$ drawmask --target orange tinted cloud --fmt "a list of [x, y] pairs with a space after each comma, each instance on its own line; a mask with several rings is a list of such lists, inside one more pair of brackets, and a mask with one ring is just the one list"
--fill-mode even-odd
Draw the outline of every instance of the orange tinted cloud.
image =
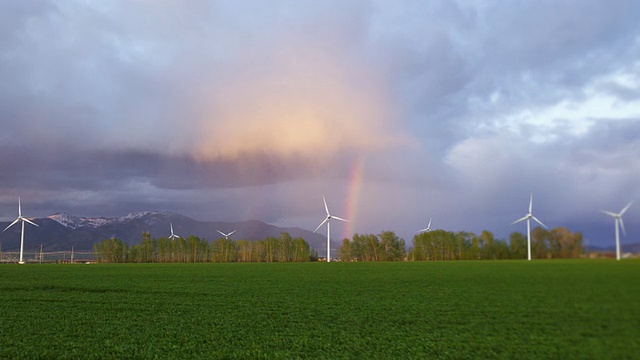
[[248, 59], [234, 65], [231, 72], [225, 75], [213, 94], [207, 95], [209, 102], [200, 119], [201, 132], [196, 154], [201, 159], [227, 159], [258, 152], [285, 157], [293, 155], [314, 158], [331, 156], [345, 150], [370, 151], [397, 145], [409, 140], [396, 132], [393, 116], [393, 108], [388, 89], [375, 69], [351, 66], [346, 56], [310, 46], [298, 45], [263, 51], [253, 51], [247, 54]]

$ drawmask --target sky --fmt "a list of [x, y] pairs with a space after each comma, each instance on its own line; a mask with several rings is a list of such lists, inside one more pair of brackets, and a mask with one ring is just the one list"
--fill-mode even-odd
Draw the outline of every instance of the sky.
[[0, 3], [0, 221], [14, 220], [20, 195], [25, 216], [42, 217], [61, 212], [88, 217], [115, 217], [138, 211], [173, 211], [199, 220], [236, 221], [255, 219], [279, 226], [294, 226], [313, 230], [324, 218], [323, 194], [332, 214], [351, 221], [332, 225], [332, 239], [392, 230], [407, 242], [432, 219], [432, 228], [453, 231], [489, 231], [506, 240], [513, 231], [526, 232], [525, 223], [511, 224], [526, 214], [533, 193], [533, 214], [550, 228], [563, 226], [583, 233], [587, 245], [613, 246], [615, 221], [600, 210], [619, 211], [630, 201], [637, 200], [624, 216], [624, 243], [640, 242], [640, 26], [638, 1], [346, 1], [84, 1], [8, 0]]

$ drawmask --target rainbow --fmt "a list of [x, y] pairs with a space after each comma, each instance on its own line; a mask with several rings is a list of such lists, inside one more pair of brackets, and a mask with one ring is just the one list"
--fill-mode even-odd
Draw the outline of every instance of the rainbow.
[[358, 219], [357, 214], [362, 191], [364, 166], [364, 160], [363, 156], [359, 156], [357, 160], [354, 163], [350, 171], [349, 177], [348, 194], [347, 194], [345, 207], [347, 210], [346, 217], [349, 221], [346, 226], [343, 227], [343, 232], [342, 236], [339, 240], [341, 245], [343, 239], [346, 238], [351, 239], [357, 224]]

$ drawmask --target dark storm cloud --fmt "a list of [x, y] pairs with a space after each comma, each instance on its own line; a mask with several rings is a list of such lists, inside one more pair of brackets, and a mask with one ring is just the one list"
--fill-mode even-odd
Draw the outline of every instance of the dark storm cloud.
[[82, 151], [69, 147], [39, 147], [35, 150], [16, 146], [1, 146], [0, 150], [3, 156], [0, 162], [0, 167], [13, 170], [0, 174], [0, 182], [7, 188], [16, 188], [50, 190], [61, 188], [96, 191], [101, 189], [117, 187], [122, 183], [133, 179], [147, 183], [161, 189], [232, 188], [272, 184], [280, 181], [297, 180], [318, 176], [318, 171], [305, 164], [304, 159], [289, 159], [285, 162], [280, 158], [266, 154], [241, 156], [235, 160], [199, 161], [185, 155], [170, 155], [132, 150], [98, 150]]

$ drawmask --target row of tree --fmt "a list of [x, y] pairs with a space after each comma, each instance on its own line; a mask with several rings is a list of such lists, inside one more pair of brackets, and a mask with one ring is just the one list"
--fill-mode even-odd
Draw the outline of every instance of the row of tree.
[[[97, 261], [117, 263], [122, 262], [159, 262], [163, 263], [176, 262], [302, 262], [318, 260], [317, 252], [302, 238], [292, 238], [287, 232], [282, 232], [278, 238], [268, 237], [260, 241], [236, 240], [220, 238], [211, 242], [194, 236], [186, 238], [169, 239], [165, 238], [152, 239], [149, 233], [145, 232], [141, 243], [131, 246], [119, 239], [114, 238], [98, 242], [93, 246]], [[451, 232], [443, 230], [435, 230], [415, 235], [413, 239], [413, 246], [407, 253], [405, 241], [391, 231], [385, 231], [378, 235], [370, 234], [366, 235], [354, 234], [353, 239], [344, 239], [338, 251], [337, 255], [341, 261], [405, 261], [476, 260], [527, 259], [527, 240], [524, 234], [517, 232], [512, 233], [508, 241], [496, 239], [490, 231], [484, 231], [479, 235], [469, 232]], [[574, 233], [563, 227], [547, 230], [537, 227], [531, 233], [532, 258], [578, 258], [582, 253], [582, 234], [578, 232]]]
[[[408, 260], [485, 260], [508, 259], [527, 259], [527, 236], [518, 232], [511, 233], [508, 244], [505, 240], [495, 239], [492, 233], [484, 230], [479, 236], [469, 232], [450, 232], [442, 230], [436, 230], [414, 236], [414, 247], [409, 251]], [[582, 234], [578, 232], [574, 233], [563, 227], [548, 230], [538, 227], [531, 232], [531, 248], [532, 258], [578, 258], [582, 253]]]
[[142, 242], [131, 246], [122, 240], [114, 238], [94, 243], [94, 252], [97, 260], [102, 262], [119, 263], [131, 262], [140, 263], [158, 262], [163, 263], [178, 262], [182, 263], [191, 262], [298, 262], [313, 261], [317, 259], [317, 252], [310, 248], [309, 244], [302, 238], [292, 238], [287, 232], [282, 232], [278, 238], [268, 237], [260, 241], [236, 240], [220, 238], [211, 242], [194, 236], [183, 238], [170, 239], [166, 238], [152, 239], [148, 232], [144, 232]]
[[372, 234], [364, 235], [354, 234], [352, 241], [345, 238], [341, 246], [338, 251], [338, 256], [341, 261], [402, 261], [406, 259], [405, 241], [397, 237], [393, 231], [386, 231], [376, 236]]
[[[495, 239], [493, 234], [488, 231], [484, 231], [479, 235], [469, 232], [450, 232], [443, 230], [436, 230], [415, 235], [413, 241], [413, 246], [406, 254], [404, 240], [399, 238], [391, 231], [384, 232], [376, 236], [372, 234], [366, 235], [355, 234], [352, 240], [344, 239], [342, 245], [338, 251], [338, 257], [343, 261], [398, 261], [402, 260], [417, 261], [464, 260], [527, 259], [527, 241], [526, 236], [518, 232], [511, 233], [509, 241]], [[582, 233], [573, 233], [563, 227], [547, 230], [538, 227], [532, 231], [532, 258], [578, 258], [582, 253]]]

